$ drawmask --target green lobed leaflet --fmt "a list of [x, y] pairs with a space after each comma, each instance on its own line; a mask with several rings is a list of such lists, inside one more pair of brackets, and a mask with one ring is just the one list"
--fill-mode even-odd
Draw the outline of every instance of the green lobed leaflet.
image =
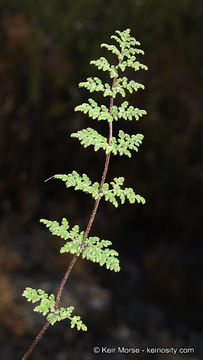
[[85, 324], [84, 325], [80, 317], [81, 316], [71, 316], [72, 312], [74, 311], [74, 307], [72, 306], [65, 308], [62, 307], [58, 309], [55, 309], [55, 297], [53, 294], [49, 295], [44, 291], [40, 289], [37, 290], [29, 287], [27, 287], [24, 291], [22, 295], [22, 296], [26, 297], [27, 301], [32, 303], [39, 302], [40, 300], [40, 304], [34, 308], [34, 311], [41, 313], [44, 315], [47, 315], [47, 321], [52, 325], [53, 325], [58, 321], [64, 320], [65, 319], [69, 319], [71, 323], [71, 328], [75, 327], [76, 326], [78, 331], [79, 330], [87, 331], [87, 328]]
[[79, 139], [81, 143], [85, 148], [93, 144], [95, 152], [100, 148], [104, 150], [106, 154], [111, 152], [115, 155], [119, 154], [120, 155], [126, 155], [131, 158], [131, 154], [130, 150], [138, 151], [138, 148], [142, 141], [144, 137], [142, 134], [132, 135], [127, 134], [120, 130], [119, 131], [118, 138], [112, 137], [111, 144], [108, 144], [108, 139], [100, 134], [95, 130], [91, 128], [87, 128], [79, 131], [76, 133], [72, 133], [71, 136]]
[[42, 219], [39, 221], [45, 224], [45, 226], [51, 231], [52, 235], [56, 235], [67, 241], [61, 248], [60, 251], [62, 253], [69, 252], [72, 254], [76, 254], [93, 262], [99, 263], [101, 266], [105, 265], [107, 269], [115, 271], [115, 272], [120, 271], [119, 261], [117, 257], [118, 253], [114, 250], [108, 247], [113, 244], [108, 240], [100, 240], [99, 237], [90, 237], [85, 240], [85, 246], [81, 246], [84, 235], [84, 231], [79, 232], [79, 226], [75, 225], [70, 231], [69, 227], [69, 223], [66, 218], [62, 218], [61, 226], [57, 221]]
[[88, 113], [88, 116], [99, 121], [102, 120], [107, 120], [108, 122], [112, 122], [113, 120], [117, 121], [117, 120], [122, 118], [125, 120], [133, 120], [134, 117], [136, 121], [141, 117], [147, 114], [146, 110], [139, 109], [132, 106], [128, 107], [129, 103], [125, 101], [118, 107], [115, 105], [113, 105], [112, 110], [112, 114], [110, 114], [108, 108], [104, 105], [98, 106], [97, 102], [90, 98], [88, 99], [89, 103], [84, 103], [78, 106], [76, 106], [75, 111], [80, 111], [86, 114]]
[[116, 198], [120, 198], [121, 204], [125, 204], [124, 203], [126, 199], [132, 204], [136, 201], [139, 203], [145, 204], [145, 199], [141, 196], [135, 193], [132, 188], [126, 188], [122, 189], [121, 187], [123, 184], [125, 179], [122, 177], [115, 178], [110, 182], [110, 186], [108, 183], [104, 183], [102, 190], [99, 190], [99, 183], [97, 182], [92, 183], [89, 177], [85, 174], [80, 175], [75, 171], [71, 172], [73, 173], [67, 174], [59, 174], [54, 176], [54, 178], [62, 180], [65, 184], [67, 188], [73, 187], [77, 190], [80, 190], [91, 195], [95, 200], [103, 196], [105, 200], [110, 202], [116, 207], [118, 207], [118, 202]]

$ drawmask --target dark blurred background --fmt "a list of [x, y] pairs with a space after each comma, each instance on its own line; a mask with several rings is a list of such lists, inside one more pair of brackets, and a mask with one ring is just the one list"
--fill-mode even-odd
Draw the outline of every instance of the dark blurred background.
[[93, 354], [93, 346], [158, 347], [195, 347], [195, 354], [176, 355], [176, 359], [203, 359], [203, 334], [202, 330], [203, 298], [202, 267], [202, 182], [203, 178], [202, 155], [202, 109], [203, 53], [202, 49], [203, 27], [203, 2], [199, 0], [108, 0], [78, 0], [74, 2], [66, 0], [0, 0], [0, 171], [0, 294], [0, 358], [8, 360], [20, 359], [43, 325], [44, 321], [40, 314], [32, 313], [33, 306], [20, 296], [26, 286], [37, 288], [56, 293], [60, 282], [71, 259], [68, 255], [59, 255], [59, 249], [63, 242], [49, 233], [39, 222], [41, 217], [60, 221], [65, 216], [72, 225], [79, 224], [82, 230], [86, 226], [93, 204], [93, 199], [85, 194], [66, 189], [62, 183], [54, 180], [44, 183], [45, 179], [57, 173], [68, 173], [74, 170], [87, 173], [95, 182], [101, 178], [104, 161], [104, 152], [93, 153], [92, 148], [83, 149], [76, 140], [69, 138], [70, 133], [88, 126], [96, 128], [105, 133], [106, 122], [97, 123], [78, 113], [74, 113], [74, 107], [87, 99], [90, 95], [87, 91], [78, 89], [78, 83], [98, 74], [89, 61], [108, 54], [100, 48], [100, 43], [107, 42], [116, 29], [123, 30], [130, 27], [132, 33], [141, 43], [146, 55], [138, 59], [149, 66], [149, 71], [132, 73], [128, 76], [145, 84], [147, 90], [136, 93], [127, 99], [131, 104], [147, 110], [148, 114], [138, 122], [126, 122], [122, 120], [115, 126], [133, 134], [140, 131], [146, 138], [139, 152], [131, 159], [112, 156], [108, 180], [115, 176], [125, 176], [127, 186], [131, 186], [148, 201], [145, 205], [123, 205], [116, 210], [111, 204], [102, 203], [91, 233], [113, 241], [113, 248], [120, 252], [121, 272], [115, 274], [86, 261], [78, 260], [63, 294], [62, 302], [64, 306], [73, 305], [88, 327], [88, 332], [84, 334], [71, 329], [66, 321], [49, 328], [30, 358], [34, 360], [141, 359], [173, 359], [172, 355], [143, 355]]

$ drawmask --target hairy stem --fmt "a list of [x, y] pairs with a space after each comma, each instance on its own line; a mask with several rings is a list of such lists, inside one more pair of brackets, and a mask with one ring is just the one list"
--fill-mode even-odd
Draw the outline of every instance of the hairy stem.
[[50, 323], [47, 321], [39, 333], [36, 337], [32, 344], [31, 345], [26, 353], [23, 357], [22, 360], [26, 360], [29, 356], [39, 341], [40, 339], [47, 329], [49, 327]]
[[[56, 298], [55, 308], [56, 310], [59, 306], [60, 302], [62, 293], [65, 285], [69, 277], [73, 267], [76, 262], [78, 258], [77, 254], [75, 254], [72, 259], [70, 264], [68, 267], [63, 279], [60, 284], [58, 292]], [[87, 238], [90, 231], [96, 215], [97, 211], [101, 198], [100, 196], [95, 202], [90, 217], [87, 227], [85, 231], [81, 246], [82, 248], [85, 244], [85, 241]], [[43, 335], [49, 326], [51, 324], [47, 321], [31, 345], [28, 350], [23, 357], [22, 360], [26, 360], [29, 356]], [[111, 153], [108, 153], [106, 156], [104, 168], [101, 180], [100, 182], [99, 193], [101, 193], [107, 175]], [[112, 140], [112, 136], [113, 130], [112, 122], [109, 122], [109, 131], [108, 144], [110, 145]], [[114, 101], [113, 97], [112, 96], [110, 99], [109, 111], [112, 116], [112, 109]], [[112, 90], [114, 86], [116, 81], [116, 76], [113, 80], [112, 85]]]

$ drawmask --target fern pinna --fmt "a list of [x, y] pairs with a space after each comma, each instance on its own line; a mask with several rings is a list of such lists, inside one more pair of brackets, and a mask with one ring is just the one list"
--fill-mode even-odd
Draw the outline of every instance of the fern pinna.
[[101, 199], [111, 203], [116, 207], [121, 203], [122, 204], [127, 200], [132, 204], [136, 202], [144, 204], [146, 200], [141, 196], [136, 194], [132, 188], [128, 188], [124, 186], [125, 179], [121, 177], [114, 178], [110, 183], [105, 183], [111, 153], [114, 155], [124, 155], [131, 157], [132, 151], [137, 151], [142, 142], [143, 138], [143, 134], [130, 135], [120, 130], [117, 136], [113, 136], [113, 122], [120, 119], [129, 120], [138, 120], [147, 112], [131, 105], [126, 100], [119, 106], [114, 104], [115, 98], [120, 96], [125, 97], [127, 92], [131, 93], [140, 89], [144, 89], [144, 85], [129, 79], [121, 74], [128, 68], [132, 68], [136, 71], [140, 69], [147, 70], [147, 66], [141, 63], [137, 60], [136, 56], [145, 53], [139, 48], [140, 44], [135, 38], [130, 36], [130, 30], [121, 31], [116, 31], [116, 35], [110, 37], [116, 41], [118, 46], [103, 44], [101, 46], [112, 52], [118, 59], [117, 65], [111, 65], [105, 57], [89, 62], [99, 69], [108, 73], [110, 78], [111, 84], [102, 82], [98, 77], [89, 78], [84, 82], [80, 82], [79, 87], [88, 89], [90, 93], [95, 92], [101, 92], [104, 97], [109, 97], [110, 101], [109, 108], [104, 105], [100, 105], [90, 97], [87, 102], [76, 107], [74, 110], [82, 112], [95, 120], [107, 122], [109, 127], [109, 134], [108, 139], [90, 127], [71, 134], [72, 137], [77, 138], [84, 147], [93, 146], [95, 151], [102, 149], [106, 154], [104, 169], [100, 183], [91, 181], [89, 177], [85, 174], [80, 175], [75, 171], [69, 174], [55, 175], [54, 178], [63, 181], [67, 188], [72, 187], [76, 190], [80, 190], [91, 195], [95, 201], [89, 221], [85, 230], [80, 230], [78, 225], [71, 227], [67, 219], [63, 218], [60, 225], [57, 221], [43, 219], [39, 220], [49, 229], [52, 234], [62, 238], [64, 243], [60, 250], [61, 253], [72, 253], [73, 257], [71, 262], [60, 285], [56, 298], [53, 294], [49, 295], [40, 289], [37, 290], [27, 287], [22, 295], [34, 303], [39, 303], [33, 310], [43, 314], [46, 318], [46, 323], [22, 359], [26, 360], [35, 346], [50, 324], [52, 325], [56, 322], [65, 319], [69, 319], [72, 328], [75, 327], [79, 330], [87, 331], [87, 328], [78, 315], [71, 315], [74, 310], [73, 305], [66, 308], [60, 307], [60, 302], [62, 291], [76, 261], [80, 257], [87, 259], [116, 272], [120, 270], [118, 255], [117, 251], [111, 248], [112, 243], [108, 240], [101, 240], [96, 236], [89, 236], [90, 231]]

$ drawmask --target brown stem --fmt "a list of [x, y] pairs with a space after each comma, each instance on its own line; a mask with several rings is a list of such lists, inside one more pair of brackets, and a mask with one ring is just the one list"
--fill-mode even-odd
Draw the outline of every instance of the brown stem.
[[[71, 262], [60, 285], [59, 290], [57, 294], [55, 307], [58, 308], [59, 305], [62, 292], [74, 265], [78, 258], [76, 254], [73, 257]], [[96, 215], [97, 211], [101, 198], [100, 196], [95, 202], [94, 205], [87, 227], [85, 231], [83, 239], [81, 245], [81, 247], [83, 247], [86, 239], [90, 231]], [[108, 169], [110, 158], [110, 154], [112, 153], [108, 153], [106, 156], [104, 168], [101, 180], [99, 189], [99, 193], [101, 193], [106, 177]], [[113, 130], [112, 122], [109, 122], [109, 133], [108, 144], [110, 145], [112, 140], [112, 136]], [[112, 109], [114, 100], [112, 96], [110, 99], [109, 113], [112, 114]], [[116, 78], [116, 77], [113, 79], [112, 86], [112, 90], [115, 84]]]
[[[70, 274], [74, 265], [77, 260], [77, 255], [76, 253], [73, 257], [71, 262], [60, 285], [60, 286], [59, 290], [57, 294], [55, 308], [58, 308], [60, 301], [61, 296], [63, 289]], [[87, 227], [85, 231], [83, 239], [81, 244], [81, 248], [83, 248], [86, 239], [90, 231], [95, 218], [96, 214], [101, 198], [100, 196], [95, 202], [94, 205]], [[101, 193], [106, 177], [108, 169], [110, 157], [110, 153], [109, 152], [106, 156], [105, 164], [102, 177], [101, 182], [100, 181], [99, 193]], [[108, 142], [110, 146], [111, 143], [112, 137], [112, 123], [109, 123], [109, 138]], [[111, 101], [110, 108], [111, 113], [112, 111], [113, 101], [112, 103]]]
[[[98, 208], [101, 197], [99, 197], [95, 202], [94, 207], [91, 214], [86, 230], [82, 241], [81, 247], [83, 247], [83, 246], [92, 226], [94, 219], [96, 215], [97, 209]], [[100, 183], [99, 192], [100, 194], [102, 191], [102, 190], [106, 177], [108, 169], [110, 157], [110, 153], [109, 152], [106, 156], [105, 164], [101, 181]], [[109, 138], [108, 142], [110, 146], [111, 143], [112, 137], [112, 123], [109, 123]]]
[[47, 329], [49, 327], [50, 323], [47, 321], [35, 339], [31, 345], [28, 350], [23, 357], [22, 360], [26, 360], [29, 356], [39, 341], [40, 339]]
[[[61, 297], [63, 290], [64, 287], [69, 277], [73, 267], [78, 258], [77, 254], [74, 254], [74, 255], [61, 283], [56, 297], [55, 310], [59, 307]], [[84, 236], [82, 242], [81, 247], [83, 247], [85, 243], [85, 241], [90, 231], [96, 215], [97, 211], [101, 198], [100, 196], [95, 202], [94, 205]], [[47, 321], [31, 345], [28, 350], [23, 357], [22, 360], [26, 360], [29, 356], [49, 326], [51, 324]], [[109, 165], [110, 157], [111, 152], [110, 154], [109, 152], [106, 156], [104, 168], [101, 180], [99, 189], [99, 193], [101, 193], [106, 177]], [[113, 129], [112, 122], [109, 122], [109, 133], [108, 144], [111, 145]], [[114, 101], [113, 97], [112, 98], [111, 96], [110, 101], [109, 111], [112, 116], [112, 109]], [[112, 90], [114, 86], [116, 81], [116, 76], [113, 80], [112, 85]]]
[[70, 264], [60, 285], [57, 295], [56, 299], [55, 308], [57, 309], [59, 305], [62, 292], [66, 282], [70, 274], [75, 263], [77, 259], [77, 254], [74, 254], [74, 255]]

